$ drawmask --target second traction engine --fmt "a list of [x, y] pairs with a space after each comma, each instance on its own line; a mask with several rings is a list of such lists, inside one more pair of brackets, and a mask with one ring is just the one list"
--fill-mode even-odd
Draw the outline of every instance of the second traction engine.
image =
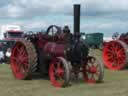
[[106, 43], [103, 49], [103, 60], [106, 67], [112, 70], [121, 70], [127, 67], [128, 63], [128, 46], [127, 48], [128, 42], [128, 33], [124, 33], [120, 35], [119, 38], [117, 38], [118, 36], [116, 38], [112, 38], [115, 40], [112, 40]]

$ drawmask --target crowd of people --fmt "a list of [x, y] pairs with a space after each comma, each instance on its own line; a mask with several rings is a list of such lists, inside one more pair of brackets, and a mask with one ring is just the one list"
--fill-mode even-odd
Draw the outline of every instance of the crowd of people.
[[4, 45], [0, 44], [0, 64], [5, 64], [9, 63], [11, 54], [11, 48], [7, 48], [7, 50]]

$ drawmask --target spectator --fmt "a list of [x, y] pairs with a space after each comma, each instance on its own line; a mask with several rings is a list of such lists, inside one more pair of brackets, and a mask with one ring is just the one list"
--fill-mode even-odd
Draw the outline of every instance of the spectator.
[[65, 27], [64, 25], [63, 32], [65, 36], [64, 35], [65, 42], [70, 43], [72, 42], [72, 35], [68, 26], [66, 25]]
[[11, 54], [11, 48], [8, 48], [5, 54], [6, 57], [10, 58]]
[[2, 50], [0, 50], [0, 63], [2, 64], [4, 61], [4, 54]]
[[8, 48], [5, 54], [5, 61], [8, 65], [10, 62], [11, 50], [11, 48]]
[[119, 34], [120, 33], [116, 32], [112, 35], [112, 39], [114, 39], [114, 40], [118, 38]]

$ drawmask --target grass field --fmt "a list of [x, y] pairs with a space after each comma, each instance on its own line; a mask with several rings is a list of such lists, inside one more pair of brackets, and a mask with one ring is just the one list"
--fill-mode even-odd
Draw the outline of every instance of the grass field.
[[[105, 70], [105, 73], [104, 82], [100, 84], [85, 84], [84, 82], [74, 83], [73, 85], [66, 88], [56, 88], [52, 86], [51, 85], [49, 80], [40, 79], [28, 80], [29, 81], [17, 80], [13, 78], [10, 68], [10, 66], [5, 64], [2, 65], [1, 63], [0, 68], [0, 96], [128, 96], [128, 70], [119, 71], [115, 71]], [[96, 52], [98, 56], [100, 54]]]

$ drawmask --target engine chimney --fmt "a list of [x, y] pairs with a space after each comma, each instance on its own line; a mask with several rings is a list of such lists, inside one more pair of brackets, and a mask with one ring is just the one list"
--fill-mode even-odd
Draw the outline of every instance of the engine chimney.
[[80, 33], [80, 4], [74, 4], [74, 34]]

